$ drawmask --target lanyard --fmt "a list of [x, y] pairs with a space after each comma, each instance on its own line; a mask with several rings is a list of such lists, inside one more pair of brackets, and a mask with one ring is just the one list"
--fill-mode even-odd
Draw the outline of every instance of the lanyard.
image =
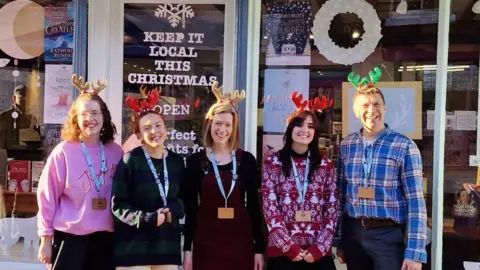
[[236, 156], [235, 151], [232, 151], [232, 179], [232, 183], [228, 195], [225, 195], [225, 190], [222, 183], [218, 168], [216, 159], [214, 154], [212, 150], [210, 154], [216, 179], [221, 193], [225, 200], [225, 208], [227, 208], [227, 201], [231, 194], [238, 178], [236, 164], [237, 166], [236, 160]]
[[91, 159], [89, 155], [86, 147], [83, 141], [81, 141], [81, 145], [90, 171], [91, 175], [94, 180], [97, 193], [98, 194], [100, 194], [100, 188], [104, 180], [104, 175], [108, 170], [106, 163], [106, 161], [103, 142], [101, 145], [101, 172], [100, 177], [97, 178]]
[[163, 161], [163, 168], [164, 178], [165, 190], [160, 180], [156, 170], [154, 166], [150, 156], [143, 146], [142, 149], [147, 160], [149, 166], [157, 184], [159, 189], [160, 195], [163, 201], [164, 205], [164, 207], [167, 207], [167, 197], [169, 189], [169, 183], [168, 170], [166, 162], [166, 158], [164, 154]]
[[371, 170], [373, 159], [373, 149], [374, 141], [367, 145], [368, 142], [364, 139], [363, 144], [363, 150], [362, 157], [365, 175], [365, 178], [368, 178], [369, 175]]
[[308, 183], [308, 177], [310, 166], [310, 151], [309, 151], [307, 156], [305, 172], [305, 177], [303, 183], [303, 189], [301, 184], [299, 175], [296, 167], [292, 157], [291, 156], [292, 166], [293, 172], [296, 183], [296, 185], [299, 195], [300, 205], [304, 203], [307, 191]]

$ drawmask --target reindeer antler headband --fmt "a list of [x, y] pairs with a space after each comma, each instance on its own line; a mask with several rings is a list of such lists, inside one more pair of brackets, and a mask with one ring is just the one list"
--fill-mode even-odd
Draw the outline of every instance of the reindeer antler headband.
[[307, 110], [313, 112], [323, 112], [333, 107], [334, 100], [332, 99], [328, 100], [327, 96], [317, 97], [315, 99], [307, 100], [303, 100], [303, 94], [298, 95], [298, 91], [294, 91], [291, 96], [291, 99], [297, 109], [297, 112]]
[[77, 77], [77, 74], [73, 74], [71, 80], [72, 80], [72, 84], [80, 91], [82, 95], [88, 94], [92, 95], [96, 95], [100, 93], [101, 91], [107, 87], [108, 83], [106, 78], [104, 76], [102, 84], [99, 79], [98, 79], [92, 83], [86, 82], [82, 76]]
[[218, 83], [219, 82], [215, 81], [212, 86], [212, 91], [216, 97], [217, 99], [217, 103], [224, 103], [226, 102], [232, 104], [232, 105], [246, 98], [245, 90], [240, 91], [236, 90], [234, 91], [233, 95], [233, 97], [231, 93], [226, 93], [226, 94], [222, 91], [224, 91], [223, 86], [219, 88], [218, 87]]
[[132, 97], [134, 96], [129, 96], [126, 98], [126, 102], [129, 107], [136, 113], [139, 114], [143, 112], [149, 111], [153, 111], [154, 110], [154, 106], [157, 105], [157, 101], [159, 100], [161, 91], [162, 91], [161, 88], [155, 88], [147, 92], [147, 88], [142, 85], [139, 90], [142, 96], [142, 98]]
[[236, 110], [234, 104], [241, 101], [246, 98], [246, 94], [245, 90], [235, 90], [232, 95], [232, 93], [224, 93], [224, 91], [223, 86], [219, 88], [218, 86], [218, 82], [216, 80], [212, 85], [212, 91], [217, 99], [217, 103], [213, 104], [206, 116], [206, 118], [210, 118], [211, 119], [213, 117], [212, 112], [213, 112], [212, 108], [224, 104], [229, 104]]
[[333, 99], [328, 100], [327, 96], [317, 97], [315, 99], [307, 100], [303, 100], [303, 94], [298, 95], [298, 91], [294, 91], [291, 96], [291, 99], [297, 109], [287, 118], [287, 122], [290, 122], [291, 119], [303, 111], [317, 112], [321, 113], [333, 107], [334, 103]]
[[369, 74], [370, 79], [366, 78], [368, 77], [363, 77], [360, 81], [360, 75], [356, 75], [353, 72], [349, 73], [348, 78], [349, 82], [356, 88], [359, 88], [360, 86], [367, 85], [372, 88], [380, 79], [382, 75], [382, 72], [380, 68], [376, 67], [374, 67], [373, 71], [370, 71]]

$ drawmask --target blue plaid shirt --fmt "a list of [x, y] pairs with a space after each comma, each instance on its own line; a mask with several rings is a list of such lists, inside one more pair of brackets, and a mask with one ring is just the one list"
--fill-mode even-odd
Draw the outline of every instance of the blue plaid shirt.
[[[340, 148], [340, 155], [338, 163], [338, 176], [340, 208], [341, 214], [344, 210], [350, 217], [357, 218], [364, 217], [382, 219], [390, 219], [401, 224], [408, 224], [408, 241], [405, 253], [405, 259], [426, 263], [427, 256], [425, 248], [427, 236], [427, 217], [426, 206], [423, 194], [423, 179], [421, 155], [417, 146], [412, 140], [392, 130], [386, 125], [385, 131], [371, 142], [367, 143], [364, 137], [358, 132], [350, 135], [342, 141]], [[358, 198], [358, 187], [373, 187], [375, 191], [375, 199]], [[340, 221], [337, 232], [337, 246], [341, 246], [342, 232], [342, 226]]]

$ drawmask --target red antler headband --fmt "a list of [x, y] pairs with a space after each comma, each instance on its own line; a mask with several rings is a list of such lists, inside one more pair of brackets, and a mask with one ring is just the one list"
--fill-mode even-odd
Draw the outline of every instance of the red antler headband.
[[160, 97], [161, 89], [155, 88], [150, 91], [147, 92], [147, 88], [141, 85], [140, 89], [141, 95], [142, 93], [142, 98], [132, 97], [134, 96], [129, 96], [126, 98], [126, 102], [129, 107], [136, 113], [139, 114], [143, 112], [152, 111], [154, 110], [154, 106], [157, 105], [157, 101], [158, 101]]
[[313, 112], [323, 112], [333, 107], [334, 103], [333, 99], [327, 100], [329, 99], [325, 96], [320, 97], [322, 98], [317, 97], [308, 101], [307, 100], [303, 100], [303, 94], [298, 95], [298, 91], [294, 91], [292, 94], [291, 99], [292, 101], [295, 105], [297, 109], [297, 113], [301, 111], [307, 110]]

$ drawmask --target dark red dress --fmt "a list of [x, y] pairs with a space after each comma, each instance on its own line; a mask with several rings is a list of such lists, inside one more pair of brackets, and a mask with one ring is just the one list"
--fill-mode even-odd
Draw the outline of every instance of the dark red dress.
[[[254, 266], [254, 253], [263, 253], [264, 243], [262, 236], [262, 228], [259, 202], [257, 190], [260, 185], [260, 176], [257, 172], [255, 158], [249, 153], [238, 149], [237, 154], [237, 161], [239, 165], [237, 169], [239, 177], [233, 191], [228, 200], [228, 207], [234, 208], [234, 219], [218, 219], [218, 207], [224, 207], [225, 202], [217, 183], [211, 162], [207, 159], [205, 151], [192, 155], [187, 161], [187, 177], [185, 191], [186, 220], [185, 225], [185, 241], [184, 250], [191, 250], [193, 241], [193, 269], [198, 270], [252, 270]], [[232, 182], [232, 163], [218, 167], [225, 191], [228, 195]]]

